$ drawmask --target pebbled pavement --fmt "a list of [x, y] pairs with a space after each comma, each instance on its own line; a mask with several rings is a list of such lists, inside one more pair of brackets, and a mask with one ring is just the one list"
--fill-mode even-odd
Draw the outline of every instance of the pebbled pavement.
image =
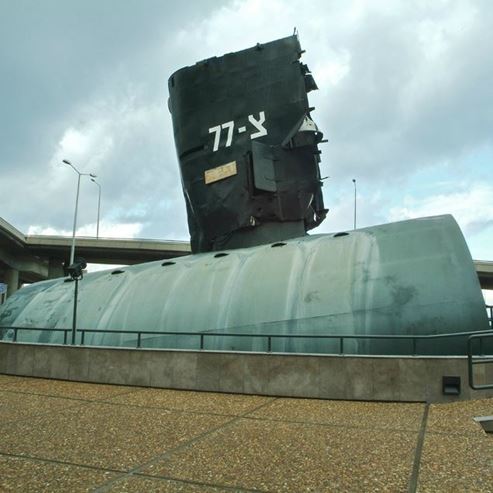
[[430, 405], [411, 403], [333, 401], [208, 393], [80, 383], [0, 375], [0, 492], [84, 492], [230, 492], [257, 491], [310, 492], [373, 491], [406, 492], [493, 491], [493, 436], [485, 433], [473, 417], [493, 414], [493, 399]]

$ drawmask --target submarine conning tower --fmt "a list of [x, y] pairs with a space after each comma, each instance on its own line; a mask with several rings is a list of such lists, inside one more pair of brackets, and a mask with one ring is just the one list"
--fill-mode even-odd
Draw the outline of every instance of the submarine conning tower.
[[307, 66], [299, 61], [303, 52], [297, 34], [241, 51], [207, 59], [176, 71], [169, 79], [169, 103], [187, 210], [192, 249], [194, 253], [253, 246], [302, 236], [324, 220], [327, 212], [323, 203], [319, 165], [320, 153], [318, 145], [324, 137], [312, 119], [307, 93], [318, 88]]

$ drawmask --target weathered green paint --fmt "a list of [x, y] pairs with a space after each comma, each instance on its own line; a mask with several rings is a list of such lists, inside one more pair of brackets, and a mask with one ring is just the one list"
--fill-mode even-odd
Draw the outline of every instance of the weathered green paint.
[[[471, 257], [459, 228], [452, 216], [440, 216], [387, 224], [348, 232], [340, 236], [331, 234], [308, 236], [287, 241], [281, 246], [268, 245], [227, 251], [225, 257], [213, 252], [178, 258], [170, 265], [154, 262], [126, 267], [120, 275], [107, 271], [88, 274], [80, 283], [78, 328], [212, 332], [338, 334], [434, 334], [488, 329], [484, 303]], [[60, 279], [39, 283], [23, 288], [0, 308], [0, 326], [71, 327], [73, 284]], [[338, 341], [281, 339], [273, 342], [272, 351], [305, 352], [338, 352]], [[351, 353], [405, 353], [410, 351], [410, 342], [366, 342], [346, 341], [345, 350]], [[209, 337], [205, 346], [211, 349], [266, 350], [266, 341], [261, 339]], [[143, 347], [198, 348], [200, 338], [189, 336], [143, 337]], [[135, 335], [86, 335], [86, 343], [97, 345], [135, 345]], [[418, 347], [419, 352], [426, 354], [450, 354], [463, 352], [463, 342], [443, 341], [427, 348]], [[46, 342], [61, 342], [61, 334], [33, 332], [19, 332], [19, 340]]]

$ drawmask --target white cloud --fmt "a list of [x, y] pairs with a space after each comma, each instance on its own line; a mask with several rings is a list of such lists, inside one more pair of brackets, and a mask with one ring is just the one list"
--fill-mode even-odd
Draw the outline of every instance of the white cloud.
[[493, 225], [493, 186], [485, 183], [474, 183], [466, 190], [444, 194], [440, 194], [423, 198], [417, 198], [410, 195], [405, 196], [403, 200], [403, 205], [391, 208], [388, 217], [389, 221], [395, 221], [412, 218], [444, 214], [452, 214], [466, 234], [473, 234], [480, 231], [485, 228]]
[[[138, 236], [142, 230], [144, 224], [140, 223], [113, 223], [104, 221], [100, 223], [100, 237], [111, 238], [134, 238]], [[72, 237], [72, 231], [62, 229], [58, 229], [50, 226], [33, 225], [28, 228], [27, 235], [40, 235], [65, 236]], [[76, 237], [96, 237], [96, 223], [91, 224], [86, 224], [78, 228], [76, 232]]]
[[455, 43], [461, 41], [463, 37], [468, 35], [470, 30], [474, 27], [475, 18], [478, 14], [478, 9], [472, 2], [448, 2], [438, 6], [436, 10], [432, 7], [429, 11], [429, 15], [423, 20], [418, 23], [417, 28], [418, 41], [422, 46], [423, 52], [426, 58], [434, 63], [440, 59], [450, 48]]
[[316, 75], [316, 81], [319, 87], [325, 87], [329, 84], [335, 86], [341, 82], [346, 77], [350, 70], [351, 54], [346, 50], [342, 50], [338, 53], [334, 51], [330, 56], [325, 57], [322, 61], [317, 61], [311, 71]]

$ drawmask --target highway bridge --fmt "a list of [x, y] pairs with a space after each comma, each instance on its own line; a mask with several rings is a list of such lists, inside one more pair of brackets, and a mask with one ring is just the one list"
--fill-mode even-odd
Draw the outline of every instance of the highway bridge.
[[[64, 267], [69, 261], [72, 238], [63, 236], [31, 235], [25, 235], [0, 217], [0, 282], [8, 285], [7, 295], [13, 294], [21, 284], [64, 276]], [[122, 264], [126, 265], [176, 257], [190, 254], [190, 246], [188, 242], [145, 239], [122, 239], [83, 237], [76, 237], [76, 256], [81, 256], [89, 263], [112, 264]]]
[[[0, 217], [0, 282], [8, 285], [7, 295], [13, 294], [21, 284], [64, 276], [64, 266], [68, 263], [72, 238], [61, 236], [33, 235], [25, 235]], [[127, 265], [177, 257], [190, 254], [190, 243], [183, 241], [174, 241], [150, 239], [120, 239], [85, 237], [76, 237], [76, 255], [85, 258], [88, 263], [115, 264]], [[481, 287], [485, 289], [493, 289], [493, 261], [474, 260]]]

